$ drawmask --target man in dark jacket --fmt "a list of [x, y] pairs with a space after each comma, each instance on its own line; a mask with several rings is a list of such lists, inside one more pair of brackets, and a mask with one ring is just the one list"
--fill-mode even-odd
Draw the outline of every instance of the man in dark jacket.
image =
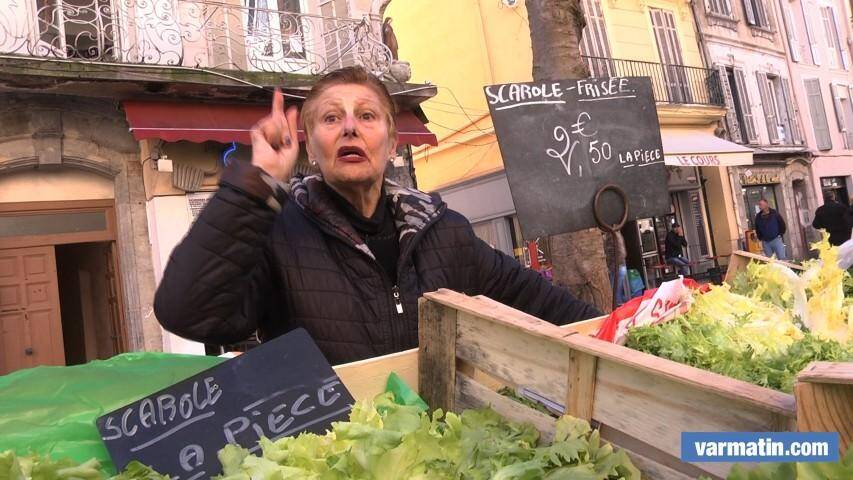
[[683, 229], [679, 224], [675, 223], [672, 228], [668, 233], [665, 239], [665, 257], [666, 263], [676, 266], [680, 274], [685, 276], [689, 275], [689, 261], [683, 256], [683, 247], [687, 247], [687, 242], [684, 236]]
[[824, 194], [824, 204], [816, 210], [812, 225], [815, 229], [825, 229], [829, 234], [829, 244], [839, 246], [851, 238], [851, 226], [849, 220], [849, 216], [848, 207], [837, 201], [835, 192], [827, 190]]
[[754, 223], [758, 239], [762, 241], [763, 248], [765, 256], [770, 257], [774, 256], [779, 260], [786, 260], [785, 247], [783, 240], [783, 236], [786, 232], [786, 223], [780, 214], [774, 209], [770, 208], [769, 203], [766, 199], [761, 198], [758, 203], [760, 210], [755, 217]]

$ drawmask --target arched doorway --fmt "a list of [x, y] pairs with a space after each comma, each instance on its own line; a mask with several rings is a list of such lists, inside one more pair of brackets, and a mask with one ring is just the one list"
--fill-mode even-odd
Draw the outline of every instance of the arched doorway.
[[[113, 179], [104, 175], [77, 169], [57, 169], [50, 172], [28, 169], [0, 175], [0, 353], [0, 375], [16, 370], [41, 365], [71, 365], [111, 356], [127, 350], [127, 333], [124, 326], [117, 244], [117, 231]], [[14, 201], [23, 199], [38, 201]]]

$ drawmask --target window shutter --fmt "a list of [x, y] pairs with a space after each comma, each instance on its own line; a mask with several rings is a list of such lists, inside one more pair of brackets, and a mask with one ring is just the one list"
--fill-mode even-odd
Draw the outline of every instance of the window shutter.
[[758, 25], [770, 29], [773, 27], [769, 14], [763, 0], [754, 0], [756, 18]]
[[728, 127], [730, 138], [737, 143], [743, 143], [744, 140], [741, 134], [741, 127], [738, 123], [732, 91], [728, 79], [727, 70], [725, 66], [717, 66], [726, 106], [726, 122]]
[[783, 94], [785, 107], [788, 113], [789, 121], [791, 128], [791, 136], [793, 144], [799, 144], [803, 143], [803, 138], [800, 129], [800, 123], [792, 102], [792, 98], [790, 93], [789, 80], [781, 76], [780, 81]]
[[783, 21], [787, 34], [787, 38], [793, 62], [799, 62], [801, 58], [800, 46], [798, 41], [792, 14], [788, 0], [780, 0], [783, 14]]
[[756, 77], [759, 91], [760, 99], [765, 118], [769, 141], [771, 143], [778, 143], [778, 133], [776, 117], [776, 113], [774, 110], [771, 96], [768, 90], [767, 77], [763, 72], [756, 72]]
[[841, 30], [838, 23], [836, 15], [832, 6], [827, 7], [831, 20], [831, 25], [833, 32], [833, 36], [839, 55], [841, 62], [841, 67], [846, 70], [849, 68], [849, 62], [848, 51], [843, 42], [840, 35]]
[[841, 99], [846, 99], [846, 95], [843, 94], [841, 86], [837, 84], [830, 84], [831, 91], [838, 128], [839, 131], [841, 132], [845, 142], [845, 148], [847, 148], [847, 134], [849, 126], [846, 125], [844, 106]]
[[827, 120], [821, 93], [820, 84], [818, 79], [804, 79], [812, 123], [818, 150], [828, 150], [832, 148], [831, 139]]
[[736, 88], [740, 100], [740, 104], [744, 119], [744, 132], [749, 143], [758, 143], [758, 138], [757, 131], [753, 117], [751, 103], [746, 85], [744, 70], [738, 68], [734, 68]]
[[810, 16], [806, 16], [806, 4], [805, 0], [801, 0], [800, 4], [806, 30], [807, 37], [812, 57], [812, 63], [817, 66], [821, 66], [820, 54], [816, 36], [817, 33], [812, 22], [814, 15]]
[[745, 15], [746, 15], [747, 23], [751, 25], [756, 25], [756, 16], [752, 2], [752, 0], [743, 0], [742, 2], [744, 7]]
[[827, 50], [827, 62], [829, 66], [836, 67], [838, 62], [839, 55], [834, 36], [834, 25], [829, 7], [821, 7], [820, 9], [825, 41]]

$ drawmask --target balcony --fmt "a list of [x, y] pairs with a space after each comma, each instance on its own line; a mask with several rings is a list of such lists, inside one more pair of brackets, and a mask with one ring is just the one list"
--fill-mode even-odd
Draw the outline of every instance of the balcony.
[[[108, 64], [178, 66], [214, 69], [318, 75], [345, 66], [357, 64], [380, 76], [388, 73], [392, 60], [390, 50], [382, 43], [378, 23], [366, 17], [362, 19], [343, 18], [253, 7], [264, 2], [233, 0], [15, 0], [0, 2], [0, 54], [28, 58], [94, 62]], [[284, 1], [269, 4], [300, 6], [300, 2]]]
[[721, 107], [726, 106], [718, 72], [712, 69], [679, 65], [672, 65], [640, 61], [584, 56], [592, 77], [629, 76], [650, 77], [656, 102], [667, 104], [707, 105]]

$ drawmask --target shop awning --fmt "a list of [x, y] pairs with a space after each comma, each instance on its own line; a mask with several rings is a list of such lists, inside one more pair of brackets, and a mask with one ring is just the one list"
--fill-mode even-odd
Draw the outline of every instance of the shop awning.
[[663, 130], [662, 137], [665, 165], [680, 166], [740, 166], [753, 164], [753, 151], [746, 147], [717, 137], [710, 133], [694, 130], [677, 131]]
[[[269, 112], [269, 107], [261, 105], [216, 104], [137, 101], [125, 101], [123, 104], [131, 132], [136, 140], [151, 139], [161, 139], [168, 142], [185, 141], [195, 142], [214, 141], [222, 143], [238, 142], [247, 145], [251, 144], [250, 128]], [[437, 146], [437, 138], [410, 110], [398, 114], [396, 118], [399, 143], [417, 146], [426, 144]], [[304, 140], [304, 133], [300, 126], [298, 134], [300, 140]]]

